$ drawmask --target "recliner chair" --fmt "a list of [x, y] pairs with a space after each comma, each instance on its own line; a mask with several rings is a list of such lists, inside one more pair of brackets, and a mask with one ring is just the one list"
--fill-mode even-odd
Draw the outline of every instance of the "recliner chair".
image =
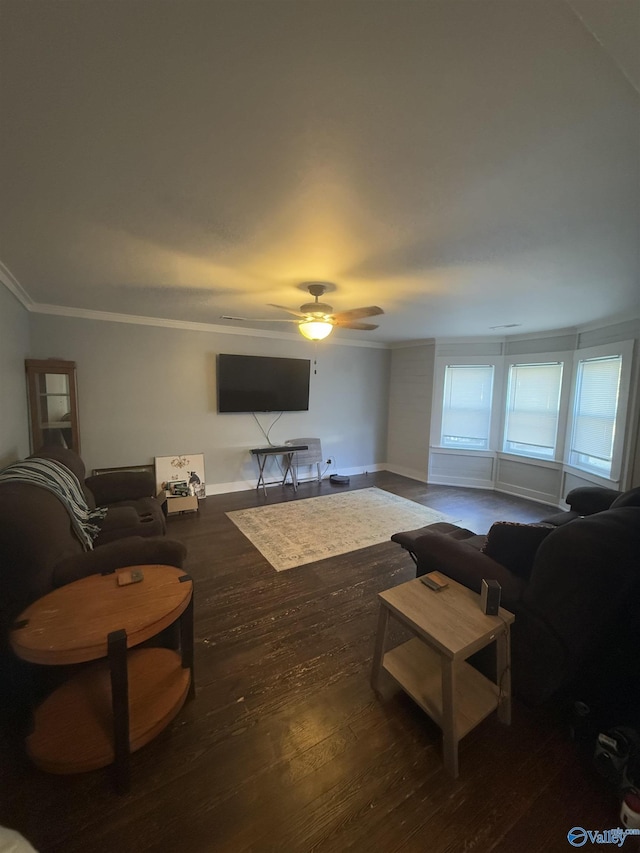
[[89, 508], [108, 507], [108, 513], [99, 523], [100, 531], [94, 542], [95, 547], [129, 536], [160, 536], [166, 534], [166, 523], [161, 503], [155, 498], [155, 478], [152, 472], [138, 471], [110, 472], [85, 478], [86, 471], [84, 463], [80, 456], [70, 449], [52, 445], [41, 448], [29, 458], [45, 458], [60, 462], [68, 468], [78, 479]]
[[[486, 537], [477, 537], [468, 530], [463, 538], [456, 538], [451, 532], [422, 530], [395, 534], [391, 538], [413, 553], [419, 575], [436, 569], [478, 593], [483, 579], [496, 579], [502, 587], [502, 605], [516, 615], [512, 631], [512, 681], [514, 693], [530, 705], [540, 704], [584, 676], [594, 658], [606, 659], [608, 650], [617, 655], [627, 644], [625, 631], [640, 622], [640, 506], [622, 506], [596, 513], [556, 527], [545, 524], [530, 525], [499, 522], [493, 525]], [[629, 684], [640, 684], [640, 659], [633, 648], [628, 656], [627, 675]], [[590, 673], [592, 682], [605, 676], [601, 671]]]
[[557, 513], [542, 520], [542, 522], [556, 526], [562, 525], [581, 517], [588, 516], [607, 509], [625, 506], [640, 506], [640, 487], [636, 487], [626, 491], [619, 491], [597, 486], [590, 487], [577, 487], [568, 493], [565, 500], [571, 509]]

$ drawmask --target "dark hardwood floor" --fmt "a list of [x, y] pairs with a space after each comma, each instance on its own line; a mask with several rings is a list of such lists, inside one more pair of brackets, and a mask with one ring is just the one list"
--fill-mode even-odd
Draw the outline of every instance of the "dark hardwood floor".
[[[264, 503], [264, 498], [253, 491], [206, 498], [199, 513], [169, 519], [169, 534], [188, 545], [188, 569], [195, 581], [196, 695], [167, 730], [132, 757], [132, 788], [128, 796], [114, 794], [108, 770], [66, 777], [47, 775], [31, 766], [16, 738], [5, 739], [2, 749], [0, 824], [20, 830], [41, 853], [140, 853], [144, 851], [200, 853], [342, 851], [455, 852], [567, 851], [569, 828], [605, 829], [620, 825], [615, 792], [594, 772], [590, 757], [571, 739], [563, 708], [529, 709], [515, 700], [511, 727], [504, 727], [491, 715], [461, 742], [459, 779], [452, 780], [442, 770], [438, 728], [400, 691], [382, 702], [371, 692], [369, 678], [378, 611], [377, 592], [414, 577], [414, 566], [406, 552], [390, 542], [277, 574], [225, 515], [226, 511]], [[496, 493], [427, 485], [387, 473], [351, 477], [350, 489], [377, 486], [444, 512], [476, 532], [486, 532], [494, 520], [539, 521], [549, 508]], [[290, 488], [271, 487], [267, 502], [307, 498], [336, 490], [325, 482], [301, 484], [296, 498]]]

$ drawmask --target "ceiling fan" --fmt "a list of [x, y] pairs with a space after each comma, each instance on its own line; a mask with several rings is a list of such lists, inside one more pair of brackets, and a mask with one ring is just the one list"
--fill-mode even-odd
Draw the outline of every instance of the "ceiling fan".
[[383, 310], [376, 306], [368, 306], [334, 313], [331, 305], [319, 301], [319, 297], [323, 296], [328, 288], [327, 284], [319, 282], [308, 282], [306, 286], [310, 294], [314, 297], [314, 301], [301, 305], [298, 312], [283, 306], [270, 304], [270, 307], [275, 307], [295, 316], [297, 320], [264, 318], [251, 318], [223, 315], [220, 319], [234, 320], [248, 322], [254, 321], [265, 322], [296, 322], [301, 334], [310, 340], [321, 340], [327, 337], [336, 326], [343, 328], [369, 331], [379, 327], [375, 324], [360, 322], [361, 318], [384, 314]]

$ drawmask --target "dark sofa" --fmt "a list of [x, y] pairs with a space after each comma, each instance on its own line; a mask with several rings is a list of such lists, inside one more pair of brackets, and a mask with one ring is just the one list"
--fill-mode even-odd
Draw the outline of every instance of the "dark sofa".
[[[91, 574], [109, 572], [125, 566], [164, 564], [183, 568], [187, 550], [182, 543], [165, 536], [165, 520], [161, 506], [153, 496], [155, 482], [152, 474], [137, 472], [106, 474], [84, 480], [85, 468], [80, 457], [72, 451], [61, 447], [46, 447], [29, 459], [45, 458], [71, 471], [78, 481], [88, 507], [107, 506], [106, 516], [99, 520], [100, 529], [91, 549], [86, 547], [75, 532], [71, 516], [62, 500], [50, 491], [37, 485], [10, 479], [0, 483], [0, 723], [12, 726], [22, 718], [25, 703], [41, 697], [64, 677], [56, 668], [40, 667], [18, 660], [11, 651], [8, 638], [10, 626], [26, 606], [56, 588]], [[175, 636], [169, 631], [159, 641], [175, 645]]]
[[[477, 536], [449, 525], [447, 530], [426, 528], [392, 535], [392, 539], [410, 551], [417, 565], [418, 576], [435, 569], [479, 593], [482, 579], [496, 579], [502, 586], [502, 605], [517, 616], [512, 631], [512, 681], [514, 693], [530, 705], [538, 705], [560, 691], [590, 689], [600, 702], [614, 657], [622, 670], [614, 688], [620, 695], [640, 684], [640, 666], [637, 650], [640, 603], [640, 506], [621, 506], [577, 518], [556, 528], [548, 524], [525, 525], [500, 522], [493, 525], [487, 536]], [[477, 662], [481, 669], [485, 664], [480, 657]], [[632, 653], [624, 655], [631, 643]], [[596, 660], [600, 670], [593, 670]]]
[[152, 472], [135, 471], [111, 472], [85, 478], [85, 466], [81, 457], [72, 450], [58, 446], [48, 446], [41, 449], [31, 457], [42, 457], [61, 462], [76, 476], [80, 484], [89, 508], [108, 507], [108, 512], [104, 520], [100, 522], [101, 531], [94, 542], [94, 547], [129, 536], [151, 537], [165, 535], [166, 523], [161, 504], [155, 497], [155, 478]]
[[636, 487], [626, 491], [619, 491], [597, 486], [578, 487], [570, 491], [567, 495], [565, 501], [569, 506], [569, 510], [555, 513], [541, 521], [556, 526], [565, 524], [578, 518], [594, 514], [609, 509], [618, 508], [624, 506], [640, 506], [640, 487]]
[[112, 477], [106, 474], [84, 480], [84, 463], [73, 451], [59, 447], [46, 447], [29, 458], [46, 458], [63, 465], [77, 477], [89, 508], [103, 501], [108, 510], [91, 550], [86, 549], [74, 531], [70, 515], [62, 501], [50, 491], [30, 483], [8, 480], [0, 483], [0, 644], [6, 648], [7, 628], [27, 605], [55, 588], [90, 574], [111, 571], [127, 565], [166, 564], [181, 568], [187, 554], [182, 543], [165, 537], [165, 521], [160, 504], [152, 497], [155, 484], [151, 475], [130, 472]]

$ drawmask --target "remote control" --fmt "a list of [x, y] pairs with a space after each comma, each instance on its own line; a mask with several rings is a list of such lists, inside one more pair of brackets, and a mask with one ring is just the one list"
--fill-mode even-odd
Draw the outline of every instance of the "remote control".
[[439, 591], [447, 587], [448, 585], [447, 581], [442, 576], [435, 572], [430, 573], [420, 577], [421, 582], [434, 591]]
[[140, 582], [143, 580], [144, 576], [142, 570], [137, 569], [129, 571], [120, 572], [117, 577], [117, 581], [119, 586]]

